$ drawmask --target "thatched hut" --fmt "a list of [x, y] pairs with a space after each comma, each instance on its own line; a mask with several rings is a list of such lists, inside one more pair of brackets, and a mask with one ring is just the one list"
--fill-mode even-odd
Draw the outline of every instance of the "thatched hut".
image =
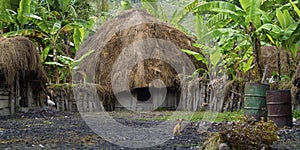
[[298, 87], [299, 89], [300, 87], [300, 66], [299, 64], [296, 70], [295, 75], [293, 82], [294, 86]]
[[[178, 104], [180, 97], [180, 89], [182, 78], [179, 76], [191, 75], [195, 70], [195, 68], [205, 68], [205, 65], [196, 61], [193, 56], [189, 56], [183, 53], [181, 49], [187, 49], [199, 52], [201, 51], [193, 46], [194, 39], [188, 36], [179, 30], [167, 24], [160, 21], [143, 10], [138, 9], [134, 9], [125, 12], [107, 22], [101, 26], [96, 34], [88, 39], [78, 52], [78, 59], [90, 50], [96, 50], [93, 54], [87, 57], [84, 62], [80, 65], [80, 74], [86, 74], [86, 81], [96, 84], [100, 98], [104, 104], [109, 105], [113, 104], [116, 109], [145, 110], [152, 110], [161, 107], [174, 109]], [[77, 82], [80, 78], [75, 76]]]
[[34, 106], [41, 105], [40, 102], [41, 96], [44, 89], [44, 84], [48, 81], [44, 70], [39, 60], [39, 53], [34, 44], [28, 39], [24, 37], [14, 37], [12, 38], [0, 38], [0, 115], [7, 115], [15, 113], [17, 111], [25, 110], [29, 108]]
[[[276, 47], [277, 46], [262, 46], [261, 48], [261, 52], [259, 60], [261, 61], [259, 62], [262, 67], [263, 71], [267, 66], [266, 74], [266, 78], [271, 78], [274, 72], [278, 72], [278, 62], [279, 60], [278, 55], [278, 51]], [[289, 52], [283, 48], [281, 48], [280, 51], [280, 63], [281, 75], [287, 75], [294, 71], [295, 70], [290, 70], [292, 66], [292, 62], [297, 63], [300, 59], [300, 53], [298, 53], [296, 58], [293, 59], [292, 56], [291, 52]]]

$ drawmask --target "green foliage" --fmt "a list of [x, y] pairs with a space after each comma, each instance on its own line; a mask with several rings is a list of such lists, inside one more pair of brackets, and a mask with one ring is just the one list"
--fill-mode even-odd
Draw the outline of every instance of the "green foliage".
[[5, 0], [0, 0], [0, 10], [11, 9], [11, 10], [15, 10], [17, 9], [12, 9], [12, 2]]
[[[300, 19], [300, 11], [298, 7], [291, 1], [293, 0], [289, 0], [290, 3], [294, 9], [294, 10], [297, 14]], [[299, 2], [298, 1], [298, 3], [299, 3]]]
[[245, 13], [246, 11], [245, 21], [246, 25], [250, 24], [250, 22], [253, 22], [255, 27], [257, 27], [261, 26], [261, 12], [264, 12], [260, 9], [262, 1], [263, 0], [240, 0], [240, 3], [244, 11]]
[[203, 24], [210, 30], [199, 38], [202, 44], [206, 43], [211, 42], [215, 43], [215, 47], [220, 51], [222, 55], [223, 61], [227, 70], [227, 73], [231, 79], [236, 78], [236, 73], [241, 72], [245, 74], [254, 67], [254, 57], [249, 54], [255, 55], [251, 52], [257, 47], [253, 44], [253, 39], [257, 38], [257, 35], [249, 32], [251, 27], [249, 25], [251, 21], [256, 26], [260, 26], [261, 22], [260, 18], [266, 13], [260, 9], [261, 1], [247, 0], [241, 0], [236, 4], [232, 3], [223, 1], [214, 1], [203, 3], [198, 6], [194, 8], [194, 13], [201, 15], [205, 15], [209, 14], [209, 19]]
[[[59, 62], [56, 62], [50, 61], [44, 63], [48, 65], [53, 65], [58, 67], [60, 75], [59, 79], [63, 81], [64, 83], [68, 82], [66, 80], [72, 76], [72, 72], [78, 70], [79, 68], [79, 64], [87, 57], [92, 54], [95, 50], [92, 50], [86, 53], [82, 56], [79, 59], [75, 60], [74, 59], [67, 56], [63, 56], [61, 55], [57, 56]], [[70, 81], [72, 80], [70, 79], [69, 79]]]
[[[270, 0], [235, 0], [198, 2], [198, 0], [186, 0], [180, 1], [170, 0], [166, 1], [148, 0], [141, 0], [141, 7], [145, 9], [151, 14], [176, 27], [180, 30], [186, 33], [197, 37], [197, 42], [193, 45], [202, 49], [203, 55], [187, 50], [182, 51], [192, 56], [206, 64], [208, 69], [206, 72], [210, 72], [211, 68], [221, 65], [225, 65], [227, 73], [231, 79], [236, 78], [238, 73], [242, 73], [244, 75], [255, 68], [256, 57], [254, 52], [256, 49], [254, 39], [259, 39], [259, 43], [264, 44], [275, 45], [279, 49], [282, 47], [291, 52], [292, 56], [291, 66], [290, 70], [296, 70], [292, 68], [298, 65], [296, 58], [298, 51], [300, 32], [299, 20], [300, 16], [299, 5], [299, 1], [286, 0], [282, 1]], [[60, 67], [61, 56], [72, 58], [76, 52], [91, 28], [93, 28], [97, 17], [105, 21], [115, 10], [108, 11], [108, 8], [116, 9], [121, 6], [124, 9], [129, 9], [136, 6], [129, 0], [114, 0], [114, 5], [108, 5], [111, 1], [104, 0], [100, 1], [58, 0], [11, 0], [13, 1], [0, 0], [0, 27], [5, 36], [25, 35], [29, 37], [38, 43], [42, 52], [40, 57], [42, 62], [54, 62], [50, 65]], [[182, 25], [189, 14], [190, 17], [192, 13], [195, 20], [195, 33]], [[164, 8], [166, 3], [181, 6], [171, 14]], [[253, 23], [256, 30], [252, 32], [249, 23]], [[199, 68], [195, 73], [200, 72]], [[291, 78], [292, 73], [288, 76]]]
[[[182, 25], [182, 21], [184, 20], [186, 16], [192, 12], [194, 7], [196, 7], [198, 3], [198, 0], [194, 0], [189, 3], [185, 2], [181, 2], [186, 5], [181, 8], [175, 7], [171, 5], [164, 2], [160, 2], [156, 0], [142, 0], [141, 3], [141, 8], [144, 9], [150, 14], [158, 18], [164, 22], [168, 23], [172, 25], [183, 32], [190, 35], [193, 35], [193, 33], [188, 29]], [[168, 10], [164, 7], [169, 7], [167, 6], [174, 7], [174, 9], [177, 9], [173, 12], [165, 12]]]
[[[75, 5], [78, 4], [76, 0], [20, 0], [19, 7], [17, 12], [10, 10], [0, 10], [0, 15], [5, 17], [1, 17], [2, 25], [2, 29], [9, 28], [3, 35], [5, 37], [20, 35], [29, 37], [38, 43], [42, 50], [40, 57], [41, 62], [43, 63], [47, 61], [46, 65], [51, 65], [55, 67], [51, 70], [57, 70], [60, 65], [58, 61], [58, 56], [65, 55], [71, 58], [79, 48], [84, 39], [87, 34], [89, 29], [93, 28], [93, 20], [84, 20], [79, 18], [75, 10]], [[55, 79], [56, 83], [60, 82], [59, 75], [56, 72]], [[50, 63], [49, 59], [52, 59], [52, 62]], [[53, 73], [50, 70], [49, 73]]]
[[[199, 27], [207, 26], [208, 31], [200, 37], [197, 35], [198, 42], [197, 44], [207, 45], [207, 43], [215, 43], [215, 47], [220, 48], [223, 58], [223, 62], [226, 66], [227, 72], [230, 78], [235, 78], [237, 72], [241, 72], [244, 74], [251, 70], [258, 70], [258, 72], [263, 72], [254, 65], [257, 65], [259, 47], [261, 43], [266, 44], [266, 43], [274, 45], [279, 49], [282, 47], [292, 54], [294, 60], [296, 58], [298, 51], [299, 33], [300, 29], [299, 24], [299, 10], [295, 2], [286, 0], [279, 3], [276, 1], [248, 0], [228, 1], [214, 1], [204, 2], [194, 8], [194, 13], [199, 16], [200, 15], [205, 17], [204, 25], [196, 25]], [[291, 63], [292, 66], [296, 66], [295, 64], [296, 60]], [[290, 12], [294, 10], [294, 14]], [[249, 25], [253, 22], [253, 26]], [[262, 77], [260, 75], [256, 77]]]
[[296, 110], [293, 110], [292, 114], [293, 118], [296, 118], [294, 119], [299, 120], [300, 118], [300, 111], [295, 109]]
[[183, 9], [179, 11], [175, 11], [170, 20], [171, 24], [177, 26], [178, 26], [178, 25], [184, 18], [185, 17], [191, 12], [192, 12], [193, 8], [197, 6], [198, 4], [198, 0], [195, 0], [191, 2], [185, 6], [184, 7]]
[[127, 10], [132, 8], [131, 4], [129, 0], [121, 0], [121, 6], [123, 10]]
[[167, 19], [165, 11], [161, 4], [162, 3], [157, 2], [157, 0], [142, 0], [141, 6], [143, 10], [144, 9], [147, 10], [148, 13], [160, 19], [165, 22], [168, 22], [168, 19]]
[[242, 9], [239, 7], [231, 3], [223, 1], [213, 1], [209, 2], [205, 2], [194, 8], [194, 12], [199, 14], [214, 13], [221, 13], [229, 15], [232, 17], [236, 17], [243, 16], [244, 13]]
[[22, 29], [23, 27], [26, 23], [27, 23], [28, 19], [29, 18], [24, 15], [29, 14], [30, 14], [30, 12], [31, 0], [21, 0], [19, 6], [18, 12], [17, 19]]
[[208, 62], [206, 58], [204, 58], [206, 57], [201, 54], [200, 53], [185, 49], [182, 49], [182, 51], [189, 55], [193, 55], [197, 61], [201, 61], [202, 62], [206, 65], [208, 65]]
[[299, 41], [299, 33], [295, 32], [298, 27], [299, 23], [295, 22], [295, 21], [291, 16], [288, 10], [285, 10], [281, 11], [280, 9], [276, 9], [276, 15], [279, 22], [280, 23], [281, 31], [277, 37], [279, 37], [279, 39], [275, 39], [280, 42], [281, 42], [280, 45], [281, 45], [287, 50], [291, 52], [293, 57], [295, 58], [297, 55], [298, 50], [298, 46], [297, 41]]
[[[263, 25], [257, 29], [256, 34], [262, 35], [261, 38], [263, 40], [267, 43], [269, 43], [276, 46], [279, 51], [282, 47], [283, 48], [292, 54], [292, 59], [288, 58], [290, 61], [289, 68], [290, 72], [289, 72], [288, 76], [290, 80], [293, 75], [298, 63], [297, 56], [299, 48], [298, 41], [299, 43], [300, 36], [299, 32], [300, 30], [299, 19], [299, 15], [292, 15], [293, 10], [290, 10], [288, 6], [292, 5], [296, 14], [298, 14], [299, 10], [297, 6], [291, 1], [290, 1], [286, 3], [288, 4], [283, 4], [282, 7], [272, 8], [276, 10], [275, 12], [274, 21], [274, 22], [267, 23]], [[281, 72], [279, 68], [278, 72], [279, 76], [279, 80], [282, 77]], [[279, 61], [278, 64], [282, 64]], [[280, 59], [280, 57], [278, 61], [282, 60]]]
[[[240, 119], [243, 115], [243, 111], [241, 109], [240, 111], [228, 112], [217, 112], [205, 111], [187, 112], [183, 112], [185, 111], [179, 112], [174, 116], [171, 111], [165, 111], [164, 114], [166, 115], [162, 116], [147, 118], [137, 118], [140, 120], [175, 120], [179, 118], [181, 118], [185, 120], [197, 122], [201, 120], [206, 121], [222, 122], [223, 121], [236, 121]], [[213, 116], [211, 117], [206, 117], [208, 116]]]
[[86, 0], [80, 1], [82, 0], [78, 0], [74, 3], [73, 7], [76, 12], [77, 16], [76, 18], [84, 20], [91, 20], [92, 18], [94, 19], [97, 14], [98, 16], [97, 11], [102, 11], [98, 9], [94, 9], [97, 8], [97, 4], [94, 4], [94, 0]]

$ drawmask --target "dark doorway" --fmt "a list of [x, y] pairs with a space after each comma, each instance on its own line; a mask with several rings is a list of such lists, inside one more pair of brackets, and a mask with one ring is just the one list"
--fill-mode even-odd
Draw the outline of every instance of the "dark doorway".
[[28, 87], [26, 79], [22, 77], [20, 77], [19, 84], [20, 88], [19, 86], [20, 90], [20, 97], [21, 99], [19, 101], [19, 105], [22, 107], [28, 107], [27, 91], [27, 85]]
[[137, 94], [133, 94], [135, 95], [137, 100], [142, 102], [146, 102], [146, 101], [150, 100], [151, 96], [151, 94], [148, 87], [144, 88], [140, 88], [132, 90]]
[[4, 84], [5, 80], [4, 75], [1, 75], [0, 73], [0, 82], [3, 82]]

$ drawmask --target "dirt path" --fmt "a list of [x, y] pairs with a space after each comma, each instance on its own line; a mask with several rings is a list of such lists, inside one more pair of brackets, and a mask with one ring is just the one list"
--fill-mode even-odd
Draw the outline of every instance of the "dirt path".
[[[151, 137], [149, 135], [158, 135], [157, 133], [153, 133], [151, 128], [162, 124], [164, 121], [150, 120], [136, 120], [135, 115], [123, 113], [110, 113], [110, 115], [114, 117], [114, 120], [122, 125], [138, 129], [143, 127], [145, 131], [138, 131], [148, 133], [146, 134], [136, 134], [133, 132], [125, 131], [108, 122], [107, 126], [113, 129], [113, 133], [123, 133], [119, 136], [110, 138], [106, 137], [103, 131], [98, 135], [93, 132], [79, 113], [63, 112], [55, 112], [45, 109], [43, 109], [38, 111], [9, 117], [4, 117], [0, 118], [0, 149], [131, 149], [108, 142], [107, 139], [111, 141], [119, 141], [118, 144], [122, 145], [122, 140], [128, 143], [132, 139], [131, 144], [135, 144], [138, 138], [141, 142], [150, 141]], [[208, 136], [209, 132], [198, 132], [199, 126], [207, 126], [207, 131], [214, 132], [218, 130], [220, 123], [198, 122], [185, 122], [186, 127], [184, 129], [181, 136], [172, 137], [172, 131], [169, 131], [176, 123], [175, 121], [169, 121], [168, 124], [171, 128], [161, 128], [157, 131], [160, 133], [157, 141], [153, 140], [156, 146], [147, 149], [198, 149], [204, 142]], [[299, 126], [289, 129], [281, 129], [279, 133], [281, 140], [273, 145], [273, 149], [300, 149], [300, 131]], [[151, 114], [145, 114], [141, 117], [149, 117], [159, 115], [164, 115], [163, 112], [155, 113]], [[161, 142], [157, 146], [156, 142]], [[165, 138], [165, 142], [161, 140]]]

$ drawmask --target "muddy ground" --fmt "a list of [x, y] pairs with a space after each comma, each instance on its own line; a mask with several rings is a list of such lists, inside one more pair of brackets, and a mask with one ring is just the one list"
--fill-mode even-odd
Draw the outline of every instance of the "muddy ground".
[[[79, 113], [69, 112], [59, 112], [44, 108], [39, 110], [13, 116], [3, 117], [0, 118], [0, 149], [110, 149], [133, 149], [126, 147], [120, 146], [109, 142], [99, 134], [95, 134], [89, 127]], [[182, 135], [173, 137], [172, 132], [169, 134], [163, 129], [161, 133], [166, 135], [162, 138], [170, 137], [165, 142], [145, 149], [201, 149], [201, 147], [211, 132], [216, 132], [220, 127], [221, 123], [207, 122], [202, 121], [198, 122], [189, 122], [185, 121], [186, 125], [182, 132]], [[149, 114], [145, 113], [139, 115], [139, 117], [135, 117], [128, 112], [112, 112], [108, 114], [113, 117], [114, 120], [124, 125], [138, 128], [141, 127], [149, 127], [161, 124], [163, 121], [149, 119], [151, 116], [156, 117], [165, 115], [164, 112], [153, 112]], [[290, 150], [300, 149], [300, 127], [296, 123], [293, 128], [279, 129], [278, 134], [281, 140], [272, 145], [272, 149], [292, 149]], [[145, 140], [150, 139], [149, 134], [143, 135], [135, 135]], [[199, 131], [199, 125], [206, 126], [205, 131]], [[176, 125], [176, 121], [171, 121], [170, 126]], [[147, 119], [139, 119], [141, 118], [149, 118]], [[123, 137], [127, 139], [131, 137]], [[114, 129], [118, 130], [122, 129]]]

